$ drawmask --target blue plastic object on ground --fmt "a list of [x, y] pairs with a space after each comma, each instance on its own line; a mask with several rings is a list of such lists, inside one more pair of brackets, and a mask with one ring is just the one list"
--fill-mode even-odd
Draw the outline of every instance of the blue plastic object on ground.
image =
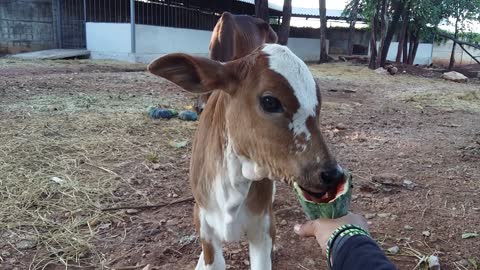
[[186, 111], [181, 111], [179, 114], [179, 118], [186, 121], [196, 121], [198, 118], [198, 116], [196, 112], [188, 110], [184, 110]]
[[155, 107], [151, 107], [148, 112], [149, 117], [153, 119], [161, 119], [159, 118], [166, 119], [170, 119], [178, 114], [176, 111], [168, 109], [162, 109]]

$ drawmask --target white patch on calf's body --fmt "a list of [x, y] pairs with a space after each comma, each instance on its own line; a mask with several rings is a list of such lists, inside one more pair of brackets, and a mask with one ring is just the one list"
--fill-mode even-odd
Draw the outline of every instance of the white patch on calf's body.
[[268, 55], [269, 63], [269, 68], [283, 76], [288, 82], [292, 88], [300, 106], [293, 116], [292, 121], [288, 126], [292, 130], [295, 137], [304, 135], [305, 143], [298, 143], [297, 147], [302, 151], [306, 151], [306, 143], [311, 139], [311, 134], [307, 127], [307, 118], [316, 116], [316, 108], [318, 104], [316, 85], [312, 75], [305, 63], [286, 47], [276, 44], [268, 44], [263, 47], [262, 51]]
[[269, 233], [271, 221], [269, 216], [263, 216], [262, 218], [257, 220], [253, 221], [247, 232], [247, 236], [249, 240], [249, 253], [251, 269], [271, 269], [271, 260], [272, 242], [273, 242]]
[[221, 245], [215, 244], [224, 241], [232, 242], [239, 241], [243, 235], [247, 234], [250, 243], [251, 269], [271, 269], [271, 260], [270, 255], [272, 248], [272, 240], [269, 233], [270, 223], [269, 212], [262, 215], [254, 215], [249, 209], [246, 204], [246, 199], [250, 189], [251, 183], [255, 180], [244, 177], [244, 166], [247, 175], [253, 175], [255, 179], [260, 169], [257, 164], [237, 155], [233, 149], [232, 144], [228, 143], [226, 148], [224, 164], [219, 168], [217, 177], [215, 177], [210, 194], [210, 199], [206, 208], [199, 207], [200, 233], [200, 237], [206, 241], [212, 243], [215, 249], [213, 266], [204, 267], [203, 254], [200, 257], [196, 269], [224, 269], [225, 262], [221, 253], [222, 252]]
[[244, 157], [239, 157], [239, 161], [241, 162], [241, 168], [243, 177], [252, 181], [258, 181], [262, 180], [268, 176], [265, 170], [258, 165], [258, 163]]

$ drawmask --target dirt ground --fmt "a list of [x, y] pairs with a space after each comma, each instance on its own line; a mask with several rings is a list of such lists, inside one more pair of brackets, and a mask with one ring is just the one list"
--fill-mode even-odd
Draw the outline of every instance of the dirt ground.
[[[66, 269], [67, 263], [69, 269], [141, 269], [148, 265], [153, 269], [193, 269], [200, 252], [192, 221], [192, 201], [143, 210], [127, 209], [104, 211], [100, 209], [119, 206], [128, 207], [159, 204], [191, 198], [187, 177], [191, 143], [197, 123], [177, 120], [151, 120], [146, 115], [147, 107], [158, 104], [182, 110], [193, 104], [193, 97], [172, 84], [146, 73], [145, 66], [105, 61], [23, 61], [0, 58], [0, 269]], [[322, 65], [311, 65], [311, 70], [319, 80], [323, 98], [322, 118], [323, 132], [339, 162], [354, 173], [354, 185], [352, 210], [367, 216], [372, 235], [385, 250], [397, 245], [401, 251], [388, 257], [401, 269], [414, 269], [421, 257], [433, 254], [439, 257], [443, 269], [477, 269], [480, 262], [480, 237], [462, 239], [462, 233], [480, 233], [480, 82], [474, 79], [464, 84], [443, 81], [435, 76], [428, 78], [402, 73], [393, 76], [377, 74], [363, 66], [335, 63]], [[278, 184], [275, 205], [278, 232], [273, 261], [274, 269], [326, 269], [323, 254], [312, 239], [301, 239], [292, 232], [293, 224], [306, 221], [291, 189], [283, 184]], [[229, 269], [249, 269], [246, 243], [226, 245], [224, 252]]]

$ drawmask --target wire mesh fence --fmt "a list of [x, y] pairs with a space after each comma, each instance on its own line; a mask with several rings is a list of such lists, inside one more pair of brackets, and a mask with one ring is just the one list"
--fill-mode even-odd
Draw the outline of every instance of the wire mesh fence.
[[84, 0], [58, 0], [57, 3], [58, 12], [58, 16], [57, 25], [58, 29], [57, 33], [59, 42], [59, 47], [67, 49], [76, 48], [85, 48], [86, 46], [85, 13]]
[[[135, 0], [135, 23], [140, 24], [162, 26], [180, 28], [186, 28], [202, 30], [212, 30], [216, 22], [221, 15], [220, 11], [216, 11], [214, 6], [208, 4], [209, 1], [180, 1], [158, 0]], [[130, 9], [130, 0], [85, 0], [86, 12], [86, 22], [130, 23], [131, 18]]]

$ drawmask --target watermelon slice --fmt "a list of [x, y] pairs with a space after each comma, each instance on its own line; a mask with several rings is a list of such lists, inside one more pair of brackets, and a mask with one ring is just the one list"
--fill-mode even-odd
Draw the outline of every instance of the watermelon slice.
[[345, 170], [345, 177], [343, 182], [338, 185], [335, 192], [326, 192], [322, 194], [313, 194], [303, 189], [295, 182], [294, 185], [294, 190], [301, 205], [305, 213], [309, 219], [328, 218], [332, 219], [341, 217], [347, 214], [349, 210], [351, 198], [352, 180], [351, 174]]

